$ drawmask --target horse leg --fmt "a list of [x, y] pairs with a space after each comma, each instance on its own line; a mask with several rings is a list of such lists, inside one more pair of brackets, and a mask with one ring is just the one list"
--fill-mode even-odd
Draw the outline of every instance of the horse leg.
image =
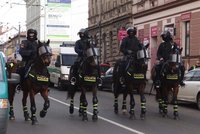
[[96, 89], [94, 89], [95, 91], [93, 91], [93, 113], [92, 120], [95, 121], [98, 119], [98, 108], [97, 110], [98, 102], [98, 97], [97, 99]]
[[168, 108], [167, 110], [168, 104], [168, 87], [165, 87], [163, 90], [163, 117], [166, 117], [168, 112]]
[[8, 92], [9, 90], [9, 96], [8, 97], [10, 106], [9, 115], [9, 119], [11, 120], [15, 120], [14, 111], [13, 103], [15, 94], [15, 91], [13, 87], [14, 86], [8, 85], [9, 86], [8, 90], [9, 88]]
[[115, 114], [118, 114], [118, 98], [119, 96], [117, 83], [118, 82], [114, 81], [114, 91], [113, 89], [114, 97], [114, 110]]
[[161, 90], [161, 86], [160, 88], [156, 88], [156, 92], [158, 92], [156, 94], [158, 102], [159, 111], [160, 115], [163, 111], [163, 102], [164, 104], [162, 97]]
[[128, 94], [129, 93], [125, 92], [124, 91], [123, 96], [122, 109], [123, 114], [125, 114], [127, 111], [126, 102], [126, 98]]
[[177, 99], [178, 89], [179, 91], [178, 86], [175, 90], [174, 88], [174, 92], [173, 103], [174, 115], [174, 119], [177, 120], [179, 119], [178, 110], [178, 104]]
[[81, 92], [80, 99], [79, 112], [79, 116], [82, 116], [83, 114], [83, 105], [84, 99], [85, 97], [83, 92]]
[[133, 91], [131, 91], [130, 94], [130, 109], [129, 113], [130, 115], [130, 119], [134, 118], [135, 120], [135, 111], [134, 113], [135, 102], [133, 94]]
[[86, 97], [86, 92], [84, 88], [83, 90], [85, 91], [82, 91], [83, 97], [82, 95], [83, 100], [83, 104], [82, 109], [83, 110], [82, 119], [83, 121], [88, 120], [87, 113], [87, 109], [88, 103]]
[[35, 95], [33, 90], [31, 90], [30, 93], [30, 102], [31, 106], [30, 111], [31, 109], [31, 115], [32, 125], [38, 124], [38, 123], [36, 115], [36, 106], [34, 97]]
[[141, 113], [140, 118], [143, 120], [145, 118], [146, 110], [146, 99], [144, 93], [142, 93], [144, 92], [140, 93], [141, 103]]
[[68, 95], [70, 98], [70, 104], [69, 109], [69, 113], [72, 114], [74, 113], [74, 102], [75, 90], [75, 86], [73, 85], [71, 85], [71, 89], [68, 91]]
[[43, 96], [44, 102], [43, 108], [40, 112], [40, 117], [43, 118], [46, 116], [47, 110], [50, 106], [50, 102], [48, 96], [48, 88], [46, 89], [41, 92], [40, 91], [42, 98]]
[[114, 111], [116, 115], [118, 112], [118, 96], [120, 95], [114, 95], [115, 99], [114, 100]]
[[26, 106], [27, 102], [28, 92], [27, 91], [23, 91], [23, 95], [22, 100], [23, 109], [25, 121], [29, 121], [30, 119], [30, 117], [28, 111], [27, 104]]

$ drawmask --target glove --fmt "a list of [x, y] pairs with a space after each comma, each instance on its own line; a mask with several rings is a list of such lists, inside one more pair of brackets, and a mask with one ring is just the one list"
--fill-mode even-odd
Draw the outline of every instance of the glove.
[[131, 50], [127, 50], [128, 55], [129, 54], [132, 54], [134, 52]]

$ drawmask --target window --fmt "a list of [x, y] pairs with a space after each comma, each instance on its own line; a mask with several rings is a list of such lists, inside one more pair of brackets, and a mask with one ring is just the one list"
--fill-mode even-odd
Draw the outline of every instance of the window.
[[188, 22], [185, 22], [185, 56], [189, 56], [190, 54], [190, 21], [186, 21]]
[[192, 76], [192, 81], [200, 81], [200, 71], [195, 71], [195, 73], [193, 77]]
[[195, 71], [191, 71], [189, 72], [185, 75], [184, 80], [189, 81], [191, 81], [193, 76], [194, 76]]

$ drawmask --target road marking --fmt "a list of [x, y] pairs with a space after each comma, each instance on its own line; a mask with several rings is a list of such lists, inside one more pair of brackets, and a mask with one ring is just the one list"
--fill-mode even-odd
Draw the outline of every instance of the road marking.
[[[100, 116], [98, 116], [98, 118], [105, 121], [117, 126], [127, 130], [133, 132], [137, 134], [145, 134], [145, 133], [138, 131], [134, 129], [128, 127], [119, 123], [113, 121]], [[67, 103], [66, 103], [54, 98], [49, 96], [49, 98], [64, 105], [69, 106], [71, 105]], [[91, 112], [87, 112], [88, 114], [93, 115]], [[73, 107], [78, 110], [80, 108], [77, 107]]]

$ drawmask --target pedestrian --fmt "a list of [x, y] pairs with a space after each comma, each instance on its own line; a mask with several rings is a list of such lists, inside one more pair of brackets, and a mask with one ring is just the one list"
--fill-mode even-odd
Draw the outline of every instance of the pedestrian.
[[188, 71], [190, 71], [200, 67], [200, 61], [198, 61], [200, 60], [196, 61], [196, 64], [190, 67]]

